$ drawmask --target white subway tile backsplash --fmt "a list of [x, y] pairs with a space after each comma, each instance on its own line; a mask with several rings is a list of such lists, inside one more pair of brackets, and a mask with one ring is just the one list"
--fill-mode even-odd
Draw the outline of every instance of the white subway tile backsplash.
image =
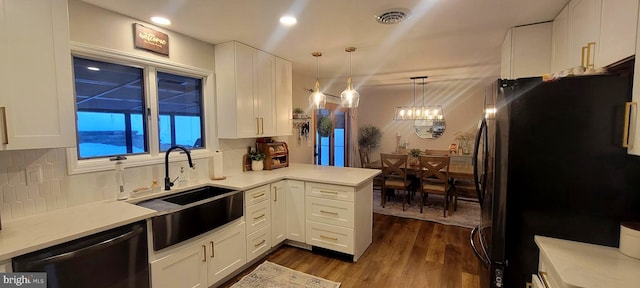
[[6, 168], [5, 168], [2, 166], [0, 166], [0, 186], [9, 184], [8, 183], [8, 176]]
[[25, 173], [24, 169], [20, 169], [20, 168], [15, 166], [11, 166], [7, 168], [8, 182], [9, 185], [16, 185], [25, 184]]
[[23, 201], [24, 215], [25, 216], [31, 216], [36, 214], [36, 209], [35, 200], [30, 199]]
[[23, 203], [18, 201], [11, 204], [11, 208], [12, 218], [19, 218], [24, 217], [24, 214]]
[[29, 199], [29, 195], [27, 192], [27, 187], [25, 186], [19, 185], [21, 186], [15, 186], [16, 201], [24, 202], [25, 200]]
[[3, 222], [4, 221], [8, 219], [12, 219], [11, 214], [11, 205], [9, 204], [3, 204], [1, 205], [0, 206], [0, 214]]
[[3, 203], [6, 204], [10, 204], [16, 202], [15, 186], [9, 185], [5, 185], [2, 189], [3, 199]]
[[44, 198], [38, 197], [40, 198], [36, 198], [36, 213], [39, 214], [46, 213], [47, 211], [46, 201]]
[[21, 150], [19, 151], [10, 152], [13, 154], [11, 155], [12, 161], [12, 165], [15, 166], [23, 167], [27, 166], [25, 164], [24, 151]]
[[48, 212], [58, 210], [56, 198], [54, 197], [47, 197], [45, 198], [46, 204], [46, 209]]

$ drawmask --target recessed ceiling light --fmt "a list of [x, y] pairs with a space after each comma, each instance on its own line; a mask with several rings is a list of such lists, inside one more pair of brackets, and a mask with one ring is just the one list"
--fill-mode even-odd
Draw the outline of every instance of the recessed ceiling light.
[[100, 68], [92, 66], [88, 66], [87, 69], [93, 71], [100, 71]]
[[153, 16], [155, 17], [151, 17], [151, 21], [154, 23], [161, 25], [170, 25], [171, 23], [172, 22], [168, 19], [163, 17], [157, 16]]
[[292, 26], [296, 24], [297, 23], [297, 19], [295, 17], [287, 15], [288, 16], [282, 16], [280, 19], [280, 23], [283, 25], [288, 26]]

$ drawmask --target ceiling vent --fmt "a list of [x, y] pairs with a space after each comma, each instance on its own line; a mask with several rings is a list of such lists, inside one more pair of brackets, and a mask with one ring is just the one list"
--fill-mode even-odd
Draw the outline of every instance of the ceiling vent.
[[391, 9], [393, 10], [389, 10], [382, 12], [375, 16], [377, 21], [378, 22], [384, 24], [395, 24], [399, 23], [403, 21], [409, 16], [409, 12], [407, 10], [403, 9]]

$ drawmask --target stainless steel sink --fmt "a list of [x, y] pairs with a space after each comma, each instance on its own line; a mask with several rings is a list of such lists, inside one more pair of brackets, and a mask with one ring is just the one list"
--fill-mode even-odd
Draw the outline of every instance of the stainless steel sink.
[[243, 210], [244, 194], [239, 191], [224, 188], [205, 186], [177, 194], [138, 203], [138, 205], [157, 210], [160, 214], [151, 218], [152, 226], [153, 247], [154, 251], [160, 250], [204, 233], [226, 224], [243, 216]]

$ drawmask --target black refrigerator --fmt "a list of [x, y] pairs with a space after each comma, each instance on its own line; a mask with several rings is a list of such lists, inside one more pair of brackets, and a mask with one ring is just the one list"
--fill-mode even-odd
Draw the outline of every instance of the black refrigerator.
[[538, 249], [534, 242], [534, 234], [613, 247], [619, 246], [619, 224], [625, 221], [640, 221], [640, 157], [627, 154], [627, 148], [623, 147], [625, 122], [630, 120], [624, 105], [631, 100], [632, 76], [592, 75], [569, 77], [545, 83], [540, 77], [512, 80], [498, 80], [486, 98], [487, 112], [481, 123], [474, 151], [478, 196], [481, 203], [481, 224], [471, 231], [471, 246], [485, 265], [480, 273], [481, 287], [524, 288], [538, 270]]

